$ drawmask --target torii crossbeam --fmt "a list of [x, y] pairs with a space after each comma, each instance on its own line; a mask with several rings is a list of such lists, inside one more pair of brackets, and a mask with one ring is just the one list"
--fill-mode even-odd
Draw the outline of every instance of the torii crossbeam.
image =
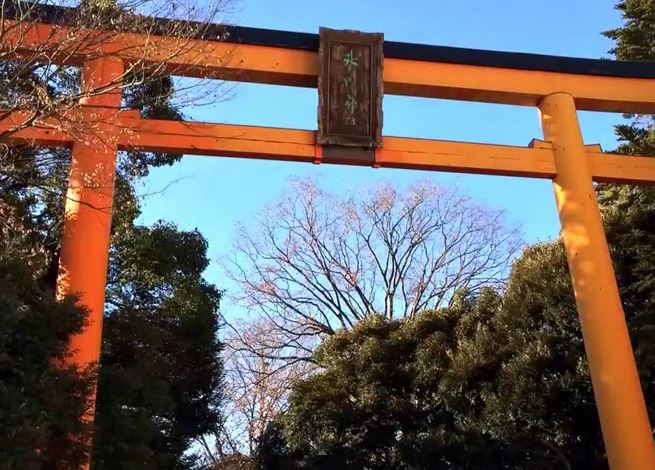
[[[655, 65], [476, 50], [385, 42], [382, 78], [385, 93], [402, 95], [532, 106], [539, 108], [545, 140], [521, 147], [384, 136], [382, 145], [365, 154], [318, 145], [316, 131], [191, 122], [141, 119], [137, 111], [120, 110], [121, 91], [91, 92], [120, 79], [126, 66], [137, 61], [156, 64], [177, 75], [317, 88], [319, 73], [319, 35], [232, 27], [226, 40], [191, 39], [185, 53], [170, 54], [175, 38], [129, 33], [106, 34], [101, 46], [92, 49], [81, 47], [58, 59], [60, 64], [82, 66], [82, 88], [89, 92], [75, 118], [81, 121], [96, 119], [98, 137], [81, 137], [61, 127], [57, 118], [43, 119], [15, 132], [25, 121], [26, 111], [10, 111], [0, 115], [0, 135], [11, 141], [72, 148], [72, 157], [58, 283], [58, 295], [80, 293], [80, 302], [90, 309], [90, 323], [83, 333], [72, 339], [72, 363], [83, 365], [99, 361], [111, 217], [111, 206], [117, 149], [319, 163], [330, 163], [552, 179], [573, 286], [603, 435], [612, 470], [655, 469], [655, 447], [592, 181], [638, 184], [655, 184], [655, 158], [614, 155], [583, 143], [576, 110], [655, 114]], [[70, 35], [73, 27], [44, 16], [37, 22], [9, 22], [13, 27], [0, 46], [15, 51], [16, 58]]]

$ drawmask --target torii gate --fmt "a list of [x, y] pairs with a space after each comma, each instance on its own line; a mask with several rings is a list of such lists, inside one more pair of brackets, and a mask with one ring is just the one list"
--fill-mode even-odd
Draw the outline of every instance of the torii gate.
[[[335, 146], [323, 132], [265, 127], [141, 119], [137, 113], [120, 110], [121, 92], [92, 93], [121, 78], [125, 65], [141, 60], [174, 68], [176, 75], [316, 88], [327, 56], [319, 61], [319, 35], [234, 27], [227, 41], [192, 40], [187, 52], [169, 56], [170, 37], [121, 33], [109, 35], [98, 58], [97, 50], [81, 49], [59, 59], [62, 64], [83, 66], [82, 84], [89, 96], [83, 99], [79, 119], [99, 121], [96, 128], [102, 138], [80, 139], [60, 129], [54, 121], [44, 120], [12, 134], [23, 113], [15, 111], [0, 121], [0, 133], [9, 132], [11, 140], [72, 148], [72, 156], [57, 290], [59, 296], [79, 292], [81, 303], [90, 309], [90, 322], [85, 331], [71, 340], [72, 363], [82, 366], [99, 361], [111, 218], [111, 206], [117, 149], [319, 163], [330, 163], [552, 179], [565, 249], [574, 290], [592, 382], [609, 463], [613, 470], [655, 469], [655, 446], [592, 181], [651, 185], [655, 180], [655, 158], [603, 154], [598, 146], [584, 146], [576, 110], [655, 114], [655, 68], [652, 63], [633, 63], [463, 49], [379, 41], [377, 47], [383, 50], [369, 86], [390, 94], [533, 106], [539, 109], [545, 140], [521, 147], [382, 136], [371, 145], [349, 150]], [[3, 46], [29, 51], [70, 32], [71, 27], [43, 22], [22, 23], [4, 38]], [[375, 95], [367, 89], [371, 98], [364, 105], [373, 110]], [[375, 48], [363, 54], [374, 63]]]

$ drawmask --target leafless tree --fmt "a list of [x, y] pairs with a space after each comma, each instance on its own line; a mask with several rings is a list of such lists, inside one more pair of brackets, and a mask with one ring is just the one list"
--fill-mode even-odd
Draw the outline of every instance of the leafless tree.
[[235, 296], [245, 307], [261, 312], [275, 334], [269, 336], [271, 349], [250, 348], [254, 354], [266, 353], [266, 359], [297, 360], [297, 356], [309, 357], [312, 350], [312, 339], [332, 334], [339, 328], [351, 328], [354, 323], [371, 314], [382, 314], [389, 318], [410, 317], [425, 309], [447, 306], [458, 289], [474, 291], [483, 286], [502, 283], [511, 259], [518, 246], [517, 230], [506, 228], [502, 213], [476, 203], [453, 188], [423, 182], [402, 193], [387, 182], [369, 191], [343, 197], [327, 193], [311, 181], [295, 181], [278, 203], [267, 208], [249, 228], [241, 226], [235, 238], [233, 254], [224, 261], [228, 274], [239, 288]]
[[[221, 40], [224, 29], [213, 24], [223, 18], [230, 7], [230, 0], [219, 0], [207, 3], [194, 0], [171, 1], [163, 0], [83, 0], [67, 4], [65, 0], [22, 1], [18, 0], [0, 0], [0, 124], [0, 182], [17, 181], [33, 183], [37, 180], [29, 175], [67, 164], [67, 153], [39, 147], [29, 152], [16, 151], [16, 146], [8, 143], [9, 138], [27, 127], [35, 125], [66, 133], [80, 139], [89, 139], [98, 127], [91, 112], [80, 113], [84, 99], [120, 89], [123, 95], [122, 108], [137, 109], [142, 118], [176, 119], [182, 116], [161, 116], [165, 103], [172, 102], [178, 110], [190, 105], [208, 104], [227, 97], [229, 91], [222, 82], [206, 79], [188, 79], [174, 78], [179, 69], [169, 64], [178, 56], [190, 57], [197, 47], [196, 38]], [[84, 89], [80, 86], [80, 67], [85, 57], [121, 56], [129, 53], [131, 60], [125, 62], [124, 72], [112, 82]], [[163, 49], [150, 40], [156, 36], [165, 38], [168, 46]], [[125, 40], [132, 33], [139, 33], [145, 41]], [[113, 122], [116, 135], [131, 130], [120, 128], [119, 122]], [[155, 52], [159, 60], [147, 60]], [[228, 51], [225, 62], [230, 59]]]
[[321, 338], [340, 328], [349, 328], [360, 319], [372, 314], [383, 314], [389, 318], [410, 317], [425, 309], [448, 306], [458, 288], [474, 291], [482, 286], [502, 283], [519, 240], [516, 230], [506, 228], [502, 215], [461, 195], [456, 188], [438, 186], [427, 182], [416, 184], [403, 193], [387, 183], [367, 191], [340, 197], [322, 190], [313, 181], [294, 181], [286, 194], [276, 203], [265, 209], [250, 228], [239, 227], [231, 256], [223, 260], [226, 270], [239, 289], [234, 297], [255, 314], [253, 319], [233, 321], [227, 343], [226, 370], [229, 401], [225, 426], [217, 432], [216, 442], [229, 452], [252, 452], [269, 422], [285, 408], [291, 387], [296, 380], [304, 378], [315, 369], [310, 357]]
[[14, 205], [9, 204], [0, 197], [0, 260], [19, 259], [35, 274], [42, 275], [46, 268], [48, 260], [48, 253], [39, 239], [38, 233], [30, 225], [30, 221], [26, 214], [21, 214], [19, 210]]
[[302, 351], [295, 360], [290, 357], [294, 352], [287, 347], [285, 351], [286, 355], [283, 360], [276, 357], [280, 351], [278, 332], [274, 325], [263, 318], [252, 322], [237, 321], [230, 325], [230, 331], [224, 340], [226, 346], [225, 363], [226, 379], [225, 383], [226, 403], [223, 411], [225, 420], [213, 436], [216, 444], [214, 454], [221, 458], [229, 455], [242, 453], [253, 455], [259, 440], [269, 423], [286, 407], [288, 395], [294, 382], [308, 376], [313, 369], [313, 365], [305, 360], [306, 356]]
[[[2, 81], [0, 85], [1, 108], [3, 112], [26, 111], [26, 121], [17, 123], [10, 131], [14, 132], [47, 116], [54, 116], [62, 120], [75, 115], [68, 110], [78, 105], [80, 98], [108, 92], [117, 87], [127, 88], [175, 75], [178, 69], [169, 65], [177, 57], [184, 55], [188, 58], [197, 46], [195, 39], [221, 40], [224, 30], [214, 24], [229, 10], [229, 0], [218, 0], [209, 4], [192, 0], [173, 2], [162, 0], [84, 0], [72, 7], [63, 6], [61, 2], [45, 0], [41, 1], [0, 0], [2, 7], [0, 31], [0, 63], [2, 67]], [[79, 87], [69, 85], [79, 79], [78, 67], [83, 57], [121, 56], [130, 51], [131, 60], [126, 65], [123, 75], [117, 78], [115, 83], [103, 84], [101, 89], [81, 91]], [[176, 82], [176, 99], [193, 99], [192, 103], [197, 104], [201, 93], [216, 98], [215, 89], [210, 93], [188, 80]], [[152, 105], [157, 99], [170, 98], [171, 88], [147, 90], [154, 94], [148, 97]], [[165, 49], [149, 40], [155, 36], [167, 38]], [[146, 40], [138, 41], [125, 39], [129, 33], [137, 33]], [[48, 30], [39, 30], [39, 24], [49, 26]], [[159, 60], [154, 61], [147, 59], [155, 54]], [[192, 97], [185, 95], [186, 91], [193, 91]], [[109, 43], [113, 45], [109, 48], [103, 47]], [[193, 67], [192, 62], [184, 67]]]

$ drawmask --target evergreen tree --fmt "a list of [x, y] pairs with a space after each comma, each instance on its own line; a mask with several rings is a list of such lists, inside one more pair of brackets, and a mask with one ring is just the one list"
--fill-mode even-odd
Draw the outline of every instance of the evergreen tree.
[[[530, 246], [515, 263], [507, 287], [495, 312], [486, 323], [478, 325], [475, 332], [461, 338], [450, 368], [439, 388], [445, 402], [461, 415], [461, 419], [480, 431], [498, 438], [521, 456], [521, 468], [606, 468], [602, 439], [583, 347], [581, 332], [563, 249], [560, 243], [552, 242]], [[472, 309], [481, 300], [472, 298]]]
[[94, 377], [93, 370], [79, 372], [74, 368], [60, 366], [67, 354], [67, 338], [81, 330], [85, 320], [85, 311], [76, 306], [74, 297], [57, 301], [51, 288], [42, 280], [47, 262], [47, 251], [39, 241], [39, 235], [32, 226], [28, 216], [2, 198], [0, 202], [0, 404], [0, 469], [45, 469], [51, 462], [58, 462], [61, 468], [75, 468], [83, 461], [88, 450], [84, 441], [74, 437], [87, 435], [88, 427], [81, 418], [88, 407], [87, 397]]
[[472, 427], [443, 399], [440, 387], [452, 366], [452, 360], [462, 336], [467, 336], [477, 329], [475, 325], [491, 316], [500, 299], [493, 290], [485, 290], [474, 304], [462, 294], [452, 309], [425, 312], [413, 318], [391, 321], [376, 316], [359, 322], [351, 331], [342, 331], [325, 341], [316, 351], [315, 358], [322, 371], [296, 385], [290, 398], [289, 408], [276, 425], [281, 427], [282, 434], [272, 427], [264, 437], [257, 456], [263, 469], [282, 468], [281, 462], [293, 461], [294, 468], [444, 469], [511, 468], [517, 457], [501, 441]]
[[[163, 222], [151, 227], [138, 226], [139, 200], [134, 187], [153, 167], [172, 164], [182, 156], [121, 151], [118, 162], [115, 192], [108, 288], [93, 446], [93, 468], [168, 469], [195, 468], [199, 459], [190, 451], [192, 440], [209, 431], [220, 419], [222, 364], [220, 358], [221, 344], [217, 338], [220, 292], [201, 277], [207, 265], [207, 243], [197, 231], [185, 232]], [[3, 408], [0, 421], [0, 468], [71, 468], [85, 459], [84, 439], [77, 438], [89, 432], [80, 418], [87, 404], [84, 398], [94, 371], [78, 374], [72, 369], [60, 367], [57, 360], [67, 354], [65, 347], [69, 336], [81, 330], [85, 314], [69, 299], [56, 303], [53, 293], [56, 279], [66, 186], [70, 165], [69, 149], [16, 146], [0, 148], [0, 195], [8, 212], [21, 214], [21, 223], [30, 227], [32, 236], [20, 239], [24, 230], [1, 212], [0, 222], [9, 235], [3, 249], [6, 257], [0, 260], [0, 342], [0, 401], [13, 404]], [[9, 101], [21, 98], [30, 103], [36, 89], [48, 93], [52, 102], [77, 94], [79, 70], [62, 66], [50, 74], [36, 68], [17, 81], [13, 63], [0, 60], [0, 73], [11, 79], [0, 81], [0, 98]], [[122, 106], [140, 110], [143, 118], [181, 118], [181, 111], [171, 104], [175, 86], [171, 78], [142, 76], [137, 80], [126, 80]], [[92, 12], [96, 21], [115, 7], [106, 5]], [[23, 251], [40, 253], [38, 270], [34, 265]], [[22, 239], [23, 249], [10, 240]]]
[[218, 326], [216, 312], [220, 296], [216, 288], [206, 283], [201, 276], [208, 263], [206, 256], [206, 242], [198, 232], [179, 232], [173, 225], [160, 223], [152, 227], [137, 227], [114, 240], [109, 278], [108, 300], [100, 375], [94, 456], [94, 469], [181, 469], [194, 467], [197, 458], [187, 452], [193, 439], [210, 432], [220, 418], [222, 364], [220, 360], [221, 346], [216, 337]]
[[[598, 196], [602, 209], [623, 303], [629, 323], [631, 336], [651, 422], [655, 424], [655, 350], [652, 346], [655, 329], [655, 259], [653, 255], [655, 244], [655, 188], [644, 186], [627, 186], [603, 184], [598, 186]], [[619, 60], [655, 61], [655, 0], [625, 0], [618, 3], [616, 8], [621, 12], [624, 22], [621, 26], [604, 34], [615, 41], [616, 45], [612, 52]], [[633, 121], [616, 127], [617, 135], [621, 143], [617, 152], [633, 155], [655, 155], [655, 122], [653, 116], [629, 116]]]
[[[425, 428], [422, 436], [430, 436], [445, 427], [452, 442], [463, 441], [462, 463], [452, 460], [444, 467], [443, 457], [433, 458], [434, 468], [464, 468], [474, 462], [473, 468], [536, 468], [607, 469], [607, 465], [566, 260], [559, 241], [530, 246], [515, 263], [506, 290], [473, 298], [465, 296], [451, 309], [426, 315], [457, 319], [455, 329], [445, 328], [438, 342], [440, 348], [430, 353], [437, 370], [430, 374], [433, 382], [410, 381], [411, 397], [408, 413], [419, 403], [421, 412], [431, 409], [420, 397], [429, 397], [447, 412]], [[408, 392], [391, 378], [371, 383], [371, 378], [383, 373], [406, 374], [413, 369], [399, 358], [415, 358], [398, 343], [387, 341], [394, 333], [371, 331], [361, 338], [342, 336], [341, 349], [328, 342], [318, 352], [326, 371], [295, 387], [289, 412], [277, 421], [281, 431], [265, 435], [261, 447], [264, 458], [262, 468], [274, 469], [281, 458], [291, 459], [300, 468], [319, 468], [311, 463], [324, 447], [344, 461], [358, 456], [367, 460], [368, 468], [386, 468], [386, 462], [374, 462], [373, 457], [400, 455], [390, 451], [402, 443], [406, 431], [389, 418]], [[651, 421], [655, 422], [655, 194], [654, 188], [600, 184], [597, 193]], [[655, 0], [624, 0], [616, 5], [624, 19], [624, 25], [605, 34], [617, 42], [613, 52], [619, 60], [655, 60]], [[624, 154], [655, 155], [655, 136], [652, 116], [628, 116], [632, 121], [615, 128], [621, 144], [617, 150]], [[368, 437], [378, 432], [374, 426], [382, 426], [381, 440], [371, 448]], [[392, 368], [378, 359], [385, 354], [397, 361]], [[451, 452], [456, 448], [441, 440], [437, 448]], [[472, 431], [486, 439], [469, 441], [464, 438]], [[394, 439], [389, 437], [388, 429], [395, 429]], [[324, 358], [328, 350], [336, 359]], [[480, 460], [479, 455], [490, 457], [489, 461]], [[398, 324], [398, 330], [411, 328]], [[416, 448], [414, 458], [423, 452]]]

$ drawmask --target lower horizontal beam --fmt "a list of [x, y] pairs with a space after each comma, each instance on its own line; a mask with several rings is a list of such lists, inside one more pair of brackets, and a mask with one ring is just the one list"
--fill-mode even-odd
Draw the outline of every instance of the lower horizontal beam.
[[380, 167], [399, 168], [479, 174], [542, 178], [552, 178], [555, 174], [554, 160], [551, 149], [536, 149], [523, 147], [422, 139], [391, 137], [384, 137], [383, 147], [377, 151], [376, 162]]
[[[119, 140], [121, 147], [152, 151], [176, 152], [189, 154], [317, 162], [316, 136], [314, 131], [203, 123], [188, 123], [173, 121], [139, 120], [123, 123], [135, 130]], [[552, 150], [419, 139], [383, 137], [383, 147], [375, 151], [375, 165], [381, 167], [447, 171], [465, 173], [479, 173], [510, 176], [552, 178], [555, 174]], [[344, 152], [344, 157], [338, 159], [342, 164], [365, 165], [365, 161], [356, 157], [349, 160], [346, 155], [351, 152]]]
[[591, 156], [590, 163], [594, 181], [599, 182], [629, 184], [655, 184], [655, 157], [626, 156], [626, 155], [607, 153], [586, 153]]
[[179, 153], [194, 155], [254, 158], [264, 159], [313, 162], [315, 155], [315, 133], [311, 131], [249, 126], [173, 121], [134, 119], [128, 118], [122, 120], [122, 126], [132, 131], [127, 131], [119, 138], [119, 149], [135, 149], [145, 151]]
[[[225, 124], [141, 119], [134, 112], [120, 112], [115, 125], [120, 149], [212, 156], [250, 158], [317, 163], [321, 161], [321, 150], [315, 143], [316, 131]], [[523, 147], [384, 136], [382, 148], [376, 150], [373, 165], [379, 167], [537, 178], [553, 178], [556, 174], [552, 147], [545, 141], [531, 147]], [[655, 184], [655, 158], [628, 156], [600, 152], [599, 146], [587, 146], [587, 154], [595, 181], [638, 184]], [[5, 140], [20, 142], [35, 142], [45, 145], [70, 146], [74, 140], [57, 122], [50, 121], [15, 132], [10, 131], [21, 119], [17, 113], [0, 120], [0, 136], [5, 135]], [[344, 152], [344, 157], [336, 159], [343, 164], [370, 165], [371, 161], [348, 157]]]

